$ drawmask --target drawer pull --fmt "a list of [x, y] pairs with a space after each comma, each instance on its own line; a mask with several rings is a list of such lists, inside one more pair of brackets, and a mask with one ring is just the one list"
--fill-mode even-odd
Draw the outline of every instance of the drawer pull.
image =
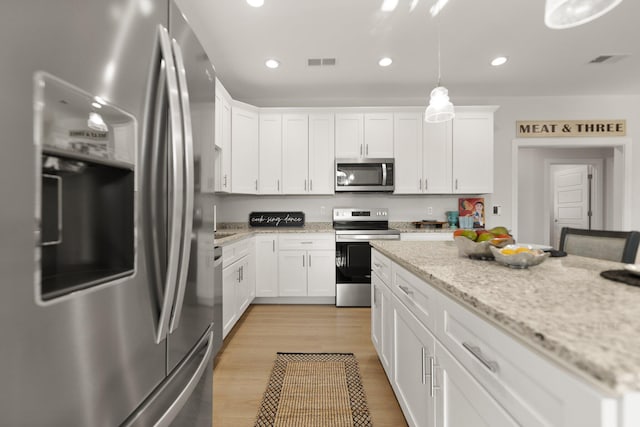
[[398, 286], [402, 292], [409, 296], [413, 294], [413, 293], [408, 287], [400, 285], [398, 285]]
[[313, 241], [301, 241], [300, 244], [313, 244]]
[[499, 367], [497, 362], [489, 360], [483, 355], [481, 349], [477, 346], [464, 342], [462, 344], [465, 349], [466, 349], [477, 359], [488, 369], [493, 373], [497, 373]]
[[374, 262], [374, 266], [378, 269], [382, 268], [382, 265], [376, 262]]

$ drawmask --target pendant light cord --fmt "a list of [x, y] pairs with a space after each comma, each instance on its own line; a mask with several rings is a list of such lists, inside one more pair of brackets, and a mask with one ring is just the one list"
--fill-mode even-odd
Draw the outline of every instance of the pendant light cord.
[[437, 87], [440, 87], [441, 75], [441, 53], [440, 42], [441, 44], [440, 35], [440, 27], [439, 20], [436, 20], [437, 32], [437, 38], [438, 56], [437, 54], [438, 60], [438, 72]]

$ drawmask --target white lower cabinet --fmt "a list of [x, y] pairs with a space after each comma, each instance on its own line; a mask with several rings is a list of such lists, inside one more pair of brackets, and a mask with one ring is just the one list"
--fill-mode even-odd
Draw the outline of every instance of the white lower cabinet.
[[278, 257], [279, 281], [280, 289], [279, 296], [335, 296], [335, 250], [314, 250], [310, 251], [300, 250], [281, 250]]
[[278, 271], [279, 296], [288, 297], [315, 296], [330, 297], [335, 296], [335, 235], [331, 233], [284, 233], [279, 236]]
[[256, 297], [277, 297], [279, 293], [278, 286], [278, 238], [276, 234], [268, 235], [255, 235], [256, 259], [255, 273], [256, 279]]
[[394, 297], [394, 340], [392, 385], [408, 424], [413, 427], [430, 427], [435, 425], [435, 402], [431, 394], [431, 379], [429, 375], [429, 360], [434, 357], [435, 345], [435, 340], [432, 334]]
[[374, 271], [371, 276], [371, 290], [372, 294], [371, 309], [372, 322], [371, 327], [371, 338], [380, 360], [388, 376], [392, 376], [393, 360], [393, 348], [394, 340], [393, 329], [394, 321], [393, 323], [394, 310], [390, 291], [385, 284], [381, 277]]
[[436, 340], [435, 359], [429, 362], [434, 364], [432, 371], [435, 372], [434, 387], [436, 422], [436, 427], [461, 427], [465, 426], [482, 427], [510, 427], [519, 425], [481, 385], [478, 381], [461, 366], [458, 361]]
[[[627, 404], [603, 393], [588, 382], [532, 350], [425, 281], [373, 249], [372, 254], [373, 265], [372, 284], [372, 339], [409, 426], [465, 427], [469, 426], [602, 427], [620, 427], [637, 426], [624, 418]], [[386, 369], [385, 339], [391, 335], [391, 370]], [[388, 270], [388, 264], [391, 270], [390, 281], [382, 281], [380, 274]], [[391, 306], [392, 316], [384, 312], [387, 306]]]
[[252, 239], [247, 239], [235, 244], [223, 247], [223, 337], [226, 337], [236, 323], [248, 307], [255, 297], [255, 275], [254, 264], [255, 252], [253, 248], [253, 243]]

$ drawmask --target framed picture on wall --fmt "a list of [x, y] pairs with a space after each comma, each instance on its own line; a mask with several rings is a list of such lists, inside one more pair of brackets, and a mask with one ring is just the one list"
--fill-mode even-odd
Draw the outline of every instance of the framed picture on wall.
[[485, 228], [485, 207], [484, 198], [459, 198], [459, 217], [466, 217], [470, 216], [473, 217], [473, 228]]

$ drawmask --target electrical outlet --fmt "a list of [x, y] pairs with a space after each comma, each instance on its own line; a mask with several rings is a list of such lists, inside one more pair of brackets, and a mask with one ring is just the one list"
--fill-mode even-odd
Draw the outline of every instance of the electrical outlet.
[[502, 215], [501, 214], [501, 210], [502, 210], [500, 205], [493, 205], [492, 210], [493, 215], [498, 216]]
[[432, 215], [433, 213], [433, 209], [432, 207], [428, 207], [427, 209], [427, 213], [428, 215]]

